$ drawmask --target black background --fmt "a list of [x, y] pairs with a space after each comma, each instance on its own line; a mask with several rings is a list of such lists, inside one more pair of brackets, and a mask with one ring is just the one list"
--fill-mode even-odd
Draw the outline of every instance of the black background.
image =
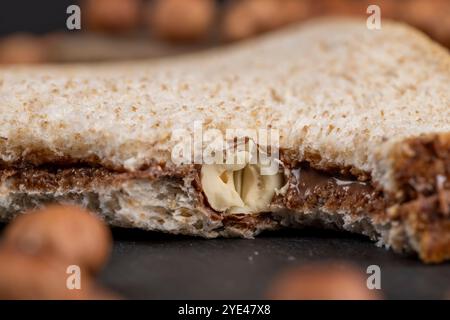
[[396, 254], [389, 250], [377, 247], [365, 237], [345, 233], [317, 230], [293, 230], [265, 233], [254, 239], [204, 239], [169, 235], [135, 230], [114, 229], [115, 244], [111, 260], [99, 278], [103, 284], [128, 298], [145, 299], [265, 299], [271, 284], [283, 271], [314, 262], [327, 263], [331, 261], [345, 262], [352, 265], [365, 275], [368, 266], [374, 264], [381, 268], [381, 286], [383, 297], [389, 299], [450, 299], [450, 264], [424, 265], [417, 257]]
[[[27, 32], [37, 34], [41, 34], [53, 31], [67, 31], [66, 26], [66, 20], [68, 16], [66, 10], [68, 6], [74, 4], [81, 5], [83, 1], [71, 0], [0, 0], [0, 36], [17, 32]], [[220, 5], [227, 2], [224, 0], [216, 0]], [[152, 0], [145, 0], [148, 2]]]
[[0, 35], [3, 35], [16, 32], [29, 32], [37, 34], [42, 34], [51, 31], [61, 31], [65, 30], [66, 24], [66, 20], [68, 16], [66, 12], [67, 7], [72, 4], [78, 4], [78, 1], [72, 0], [0, 0]]

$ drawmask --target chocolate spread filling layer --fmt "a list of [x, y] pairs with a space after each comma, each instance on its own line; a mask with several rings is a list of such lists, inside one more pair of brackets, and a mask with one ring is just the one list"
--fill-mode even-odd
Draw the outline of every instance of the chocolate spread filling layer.
[[284, 205], [288, 209], [297, 210], [301, 209], [306, 211], [320, 207], [332, 211], [344, 210], [351, 213], [365, 212], [369, 213], [384, 212], [387, 202], [382, 192], [374, 187], [370, 181], [363, 182], [347, 177], [337, 175], [333, 175], [313, 169], [306, 165], [302, 165], [290, 170], [286, 192], [275, 199], [276, 203]]
[[[359, 181], [351, 177], [345, 177], [320, 171], [303, 164], [294, 167], [285, 178], [286, 185], [284, 191], [275, 196], [272, 201], [272, 205], [298, 211], [308, 211], [317, 208], [323, 208], [330, 211], [344, 211], [351, 214], [365, 213], [375, 215], [385, 213], [387, 208], [395, 204], [386, 199], [382, 191], [374, 187], [370, 181]], [[189, 176], [196, 190], [202, 195], [202, 189], [199, 177], [200, 166], [190, 166], [171, 168], [156, 164], [147, 169], [131, 173], [114, 171], [101, 167], [56, 167], [52, 166], [32, 167], [17, 169], [0, 169], [0, 183], [6, 183], [10, 191], [25, 192], [62, 192], [76, 189], [82, 191], [94, 191], [98, 187], [118, 186], [125, 181], [132, 179], [166, 179], [177, 180], [181, 185], [185, 177]], [[449, 215], [450, 198], [447, 185], [442, 184], [436, 198], [438, 210], [445, 215]], [[204, 196], [200, 196], [204, 206], [213, 211], [209, 206]], [[409, 201], [421, 201], [421, 197]]]

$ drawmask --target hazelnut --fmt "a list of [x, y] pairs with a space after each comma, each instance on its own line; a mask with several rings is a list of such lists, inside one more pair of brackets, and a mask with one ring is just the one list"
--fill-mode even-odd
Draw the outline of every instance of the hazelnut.
[[446, 0], [424, 1], [426, 0], [415, 0], [413, 1], [409, 1], [402, 6], [401, 15], [402, 19], [414, 26], [421, 29], [433, 38], [445, 45], [450, 46], [450, 20], [448, 17], [450, 13], [450, 2]]
[[332, 15], [343, 16], [361, 16], [361, 17], [365, 16], [368, 5], [365, 0], [361, 1], [337, 0], [325, 0], [323, 3], [324, 13]]
[[98, 299], [107, 298], [111, 296], [102, 292], [99, 294], [92, 281], [88, 272], [81, 271], [80, 276], [80, 289], [67, 287], [68, 279], [70, 275], [67, 272], [68, 265], [60, 260], [49, 257], [35, 257], [23, 254], [17, 251], [3, 248], [0, 252], [0, 299]]
[[395, 18], [400, 10], [402, 10], [403, 3], [398, 3], [397, 1], [387, 0], [379, 0], [375, 1], [363, 0], [358, 1], [352, 0], [325, 0], [322, 5], [323, 13], [331, 15], [346, 16], [358, 16], [364, 18], [368, 16], [367, 12], [367, 8], [371, 5], [378, 5], [381, 10], [381, 18]]
[[268, 295], [270, 299], [298, 300], [371, 300], [380, 298], [374, 290], [369, 290], [366, 285], [367, 278], [352, 266], [333, 263], [331, 264], [313, 264], [290, 270], [280, 275], [274, 282], [270, 288]]
[[151, 29], [151, 32], [158, 37], [169, 40], [180, 41], [190, 41], [201, 40], [208, 36], [215, 18], [216, 9], [214, 0], [156, 0], [149, 8], [147, 19], [147, 23]]
[[42, 63], [47, 60], [47, 52], [45, 44], [37, 38], [31, 35], [21, 34], [16, 34], [8, 37], [2, 40], [0, 44], [0, 63], [9, 64], [27, 64]]
[[258, 33], [258, 26], [249, 8], [246, 5], [240, 4], [238, 5], [233, 5], [228, 8], [224, 16], [222, 24], [222, 37], [226, 40], [230, 41], [234, 41], [244, 39], [252, 36]]
[[109, 32], [129, 32], [138, 27], [139, 23], [141, 4], [141, 0], [84, 0], [82, 3], [82, 17], [87, 26], [87, 28], [94, 31]]
[[222, 164], [211, 165], [203, 165], [201, 172], [201, 184], [209, 203], [214, 210], [222, 212], [243, 213], [262, 212], [267, 210], [274, 195], [277, 189], [281, 188], [283, 184], [283, 178], [282, 174], [266, 175], [261, 175], [260, 164], [244, 164], [240, 165]]
[[246, 0], [232, 3], [228, 8], [225, 14], [222, 25], [222, 35], [227, 40], [239, 40], [256, 34], [274, 29], [287, 24], [307, 18], [310, 14], [310, 6], [306, 1], [286, 0]]
[[283, 0], [281, 9], [282, 7], [281, 13], [283, 17], [283, 24], [287, 24], [295, 22], [304, 20], [312, 16], [312, 8], [308, 1], [288, 0]]
[[35, 256], [49, 256], [58, 257], [68, 264], [78, 265], [90, 272], [98, 272], [102, 267], [106, 261], [110, 253], [112, 239], [110, 231], [98, 218], [86, 211], [76, 207], [68, 206], [52, 206], [35, 212], [26, 213], [18, 217], [5, 229], [2, 243], [5, 248], [14, 248], [20, 252]]

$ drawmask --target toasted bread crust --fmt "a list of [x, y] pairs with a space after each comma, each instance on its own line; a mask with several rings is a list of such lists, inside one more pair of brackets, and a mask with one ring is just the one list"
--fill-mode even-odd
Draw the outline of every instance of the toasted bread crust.
[[438, 179], [442, 179], [443, 187], [450, 190], [450, 133], [435, 134], [425, 135], [421, 137], [407, 139], [398, 144], [391, 155], [393, 163], [393, 173], [396, 186], [397, 196], [408, 200], [417, 198], [421, 195], [427, 195], [436, 194], [438, 190]]
[[447, 211], [450, 210], [450, 191], [441, 191], [440, 195], [435, 194], [427, 197], [421, 196], [417, 199], [393, 208], [389, 212], [389, 218], [395, 221], [399, 221], [405, 225], [405, 230], [412, 238], [412, 246], [418, 253], [423, 262], [430, 263], [438, 263], [450, 259], [450, 216]]

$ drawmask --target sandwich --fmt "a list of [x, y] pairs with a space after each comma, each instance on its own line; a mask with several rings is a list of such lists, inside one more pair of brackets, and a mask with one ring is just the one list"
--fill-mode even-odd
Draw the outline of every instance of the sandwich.
[[245, 42], [203, 52], [158, 60], [84, 65], [1, 67], [0, 75], [0, 220], [8, 221], [28, 209], [55, 203], [77, 204], [91, 210], [112, 225], [211, 238], [220, 237], [251, 238], [264, 231], [285, 228], [317, 227], [344, 230], [365, 235], [381, 246], [416, 255], [426, 263], [438, 263], [450, 258], [450, 57], [448, 52], [419, 32], [405, 25], [383, 21], [382, 30], [369, 30], [363, 20], [329, 18], [310, 22]]

